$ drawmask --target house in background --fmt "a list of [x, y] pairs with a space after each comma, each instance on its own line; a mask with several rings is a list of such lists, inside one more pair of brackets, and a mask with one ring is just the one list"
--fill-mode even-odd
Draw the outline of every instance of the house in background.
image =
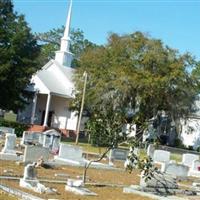
[[183, 144], [184, 145], [187, 147], [193, 147], [191, 148], [196, 149], [200, 148], [200, 97], [198, 96], [195, 101], [194, 106], [194, 110], [191, 114], [191, 115], [186, 118], [181, 120], [181, 124], [179, 137]]
[[28, 90], [34, 93], [34, 97], [27, 106], [24, 110], [18, 113], [18, 121], [34, 125], [33, 127], [38, 128], [44, 130], [44, 127], [48, 127], [55, 128], [62, 130], [76, 130], [77, 121], [77, 117], [75, 112], [70, 111], [69, 106], [70, 101], [75, 97], [73, 95], [74, 85], [72, 78], [73, 78], [74, 70], [71, 66], [73, 55], [69, 50], [70, 44], [70, 39], [69, 35], [71, 16], [72, 4], [72, 0], [70, 2], [67, 19], [64, 34], [61, 40], [60, 50], [55, 52], [55, 59], [50, 61], [42, 67], [42, 69], [32, 76], [31, 83]]

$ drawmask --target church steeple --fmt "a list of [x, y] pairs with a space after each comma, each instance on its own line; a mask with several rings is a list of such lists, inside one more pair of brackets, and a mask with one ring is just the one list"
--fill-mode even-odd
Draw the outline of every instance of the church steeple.
[[56, 51], [55, 60], [60, 64], [69, 67], [71, 67], [72, 57], [73, 59], [73, 55], [70, 51], [69, 53], [70, 43], [70, 35], [69, 37], [70, 31], [71, 14], [72, 10], [72, 0], [70, 0], [70, 2], [68, 12], [66, 23], [64, 34], [62, 38], [61, 39], [60, 51]]

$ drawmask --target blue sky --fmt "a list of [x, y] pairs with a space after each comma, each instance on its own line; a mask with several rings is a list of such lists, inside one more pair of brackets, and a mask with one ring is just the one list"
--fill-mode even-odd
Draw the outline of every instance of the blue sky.
[[[200, 60], [200, 1], [172, 0], [114, 0], [73, 0], [72, 21], [72, 27], [79, 28], [84, 31], [85, 37], [91, 41], [100, 44], [105, 44], [109, 32], [115, 32], [121, 34], [134, 32], [138, 30], [149, 34], [151, 37], [161, 39], [164, 43], [173, 48], [177, 49], [182, 53], [189, 51]], [[14, 0], [14, 9], [20, 13], [25, 14], [27, 22], [34, 32], [44, 32], [65, 24], [69, 0]]]

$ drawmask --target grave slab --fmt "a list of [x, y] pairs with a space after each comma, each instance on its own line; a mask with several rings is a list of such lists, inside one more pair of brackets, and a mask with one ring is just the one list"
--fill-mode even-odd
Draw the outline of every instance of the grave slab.
[[97, 196], [97, 194], [93, 192], [86, 188], [80, 187], [74, 187], [66, 185], [65, 188], [66, 191], [73, 192], [74, 194], [86, 196]]

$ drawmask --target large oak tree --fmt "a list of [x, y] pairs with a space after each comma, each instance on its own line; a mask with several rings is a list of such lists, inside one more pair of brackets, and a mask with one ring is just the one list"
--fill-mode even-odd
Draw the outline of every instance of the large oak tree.
[[189, 53], [181, 54], [176, 50], [164, 45], [161, 40], [154, 39], [139, 32], [136, 32], [132, 34], [120, 36], [116, 34], [112, 34], [108, 39], [108, 43], [104, 46], [89, 49], [83, 53], [80, 58], [79, 67], [76, 72], [75, 78], [77, 91], [74, 106], [78, 109], [81, 100], [83, 83], [81, 77], [85, 70], [88, 74], [88, 78], [85, 102], [85, 108], [90, 114], [90, 118], [88, 122], [88, 127], [91, 132], [97, 139], [102, 137], [102, 142], [108, 138], [107, 143], [111, 145], [119, 140], [119, 135], [124, 124], [132, 117], [133, 122], [140, 127], [151, 118], [156, 116], [158, 112], [162, 110], [166, 111], [172, 122], [178, 123], [178, 118], [187, 116], [191, 109], [193, 101], [198, 93], [198, 87], [199, 83], [197, 78], [190, 73], [192, 69], [196, 67], [197, 63], [193, 57]]

